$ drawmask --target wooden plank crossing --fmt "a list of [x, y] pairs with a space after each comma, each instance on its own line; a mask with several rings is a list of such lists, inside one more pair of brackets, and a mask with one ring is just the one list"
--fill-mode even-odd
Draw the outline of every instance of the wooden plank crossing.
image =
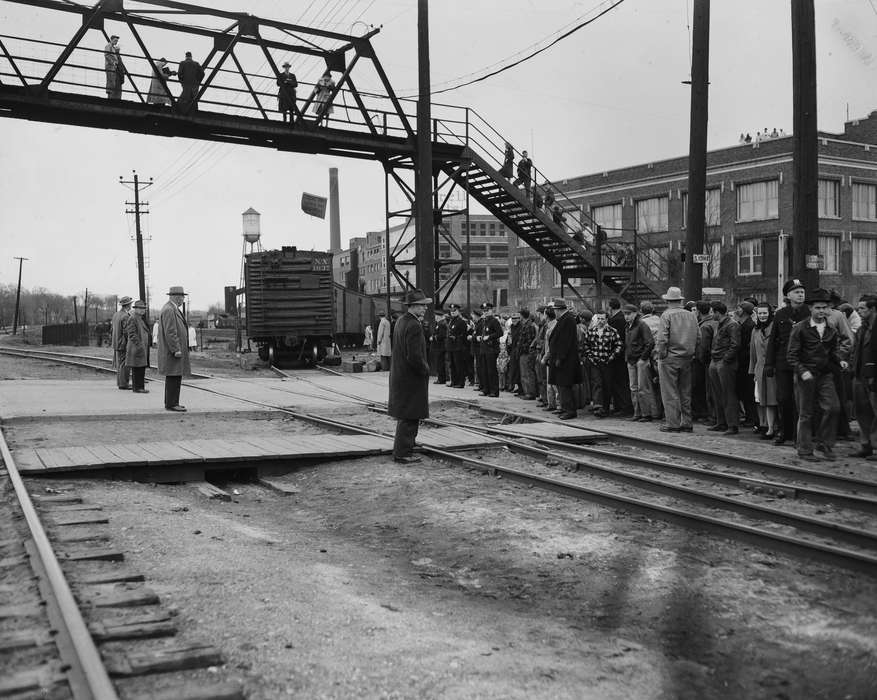
[[519, 437], [542, 438], [574, 443], [590, 443], [605, 440], [607, 436], [602, 433], [570, 425], [548, 422], [533, 422], [529, 423], [503, 424], [493, 424], [488, 427], [502, 430]]
[[419, 431], [416, 441], [418, 444], [438, 449], [453, 450], [475, 448], [500, 443], [497, 439], [481, 434], [456, 427], [439, 428]]

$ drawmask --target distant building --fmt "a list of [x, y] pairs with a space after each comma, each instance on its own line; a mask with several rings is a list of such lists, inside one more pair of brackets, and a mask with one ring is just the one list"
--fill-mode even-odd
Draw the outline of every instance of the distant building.
[[[472, 303], [476, 305], [489, 299], [499, 306], [508, 304], [508, 280], [509, 230], [492, 215], [469, 215], [469, 241], [470, 291]], [[354, 262], [358, 263], [358, 279], [361, 291], [370, 294], [385, 294], [387, 286], [386, 249], [386, 231], [367, 232], [364, 237], [351, 239], [349, 247], [335, 256], [335, 280], [343, 283], [352, 275]], [[390, 245], [395, 254], [398, 272], [413, 285], [417, 285], [415, 265], [403, 263], [414, 260], [413, 223], [397, 225], [390, 229]], [[463, 215], [445, 218], [447, 234], [455, 242], [456, 248], [442, 236], [439, 241], [440, 259], [462, 259], [460, 253], [466, 250], [466, 219]], [[464, 273], [445, 302], [466, 304], [466, 278]], [[440, 284], [448, 282], [460, 265], [445, 265], [439, 274]], [[395, 276], [390, 274], [390, 289], [392, 293], [401, 293], [405, 287]]]
[[[793, 138], [788, 136], [714, 150], [708, 153], [705, 250], [711, 261], [703, 266], [704, 284], [733, 303], [748, 296], [777, 303], [780, 280], [789, 278], [789, 237], [793, 236]], [[657, 292], [682, 281], [686, 236], [688, 157], [682, 157], [572, 178], [554, 184], [604, 228], [609, 240], [620, 239], [635, 245], [639, 277]], [[865, 291], [874, 291], [877, 281], [877, 110], [864, 119], [847, 122], [842, 134], [819, 133], [819, 219], [820, 285], [836, 288], [844, 299], [855, 300]], [[546, 299], [559, 294], [560, 275], [530, 249], [522, 244], [511, 249], [512, 296], [515, 300]], [[596, 294], [592, 280], [576, 281], [577, 290], [593, 302]]]

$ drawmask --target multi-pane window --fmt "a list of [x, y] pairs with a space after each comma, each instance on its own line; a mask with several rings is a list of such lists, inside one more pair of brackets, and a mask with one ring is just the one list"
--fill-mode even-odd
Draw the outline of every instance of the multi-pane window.
[[659, 232], [668, 230], [668, 197], [657, 197], [636, 201], [636, 208], [637, 231], [641, 233]]
[[702, 264], [702, 279], [719, 279], [721, 271], [721, 241], [713, 241], [711, 242], [705, 242], [704, 251], [710, 255], [710, 262]]
[[[705, 195], [705, 225], [708, 227], [721, 225], [721, 191], [719, 188], [707, 189]], [[683, 227], [687, 227], [688, 205], [688, 193], [683, 193], [682, 198], [683, 220]]]
[[490, 249], [490, 258], [507, 257], [508, 253], [508, 246], [504, 244], [491, 244]]
[[506, 281], [509, 279], [509, 273], [507, 268], [493, 267], [488, 268], [490, 277], [491, 280]]
[[827, 273], [837, 273], [839, 268], [839, 238], [836, 236], [826, 236], [820, 235], [818, 240], [819, 248], [819, 255], [822, 256], [824, 263], [823, 271]]
[[768, 181], [737, 185], [736, 189], [737, 195], [737, 221], [748, 221], [778, 218], [778, 180]]
[[757, 238], [739, 240], [737, 246], [737, 273], [740, 275], [753, 275], [762, 273], [762, 240]]
[[852, 218], [860, 220], [873, 220], [877, 219], [877, 185], [873, 185], [857, 183], [853, 183], [852, 188]]
[[622, 234], [622, 203], [593, 207], [591, 211], [591, 215], [595, 223], [605, 229], [607, 238], [620, 237]]
[[877, 272], [877, 238], [868, 238], [854, 237], [852, 240], [852, 251], [853, 273], [872, 273]]
[[835, 218], [839, 217], [839, 181], [820, 179], [818, 182], [818, 216], [824, 218]]
[[658, 280], [666, 279], [669, 275], [669, 260], [668, 258], [669, 246], [656, 246], [638, 250], [638, 265], [641, 272], [646, 278]]
[[540, 271], [541, 263], [541, 259], [536, 259], [532, 260], [517, 260], [517, 271], [518, 287], [521, 289], [538, 289], [541, 285]]

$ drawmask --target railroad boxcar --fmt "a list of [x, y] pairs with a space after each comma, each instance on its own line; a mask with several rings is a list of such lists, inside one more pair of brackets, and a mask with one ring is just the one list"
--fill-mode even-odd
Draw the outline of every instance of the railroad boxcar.
[[273, 363], [313, 364], [323, 360], [334, 344], [335, 324], [335, 301], [332, 274], [332, 253], [316, 251], [301, 251], [294, 247], [284, 247], [279, 250], [260, 251], [248, 254], [245, 262], [246, 325], [248, 337], [257, 344], [260, 358]]

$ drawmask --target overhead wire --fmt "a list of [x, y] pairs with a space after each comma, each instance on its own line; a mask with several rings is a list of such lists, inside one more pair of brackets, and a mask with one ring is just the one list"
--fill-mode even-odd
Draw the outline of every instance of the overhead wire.
[[[511, 63], [473, 79], [451, 87], [430, 91], [430, 95], [435, 95], [457, 90], [481, 82], [513, 68], [539, 55], [580, 30], [596, 21], [622, 4], [626, 0], [616, 0], [610, 6], [602, 10], [595, 16], [578, 24], [571, 29], [563, 33], [546, 45]], [[416, 92], [405, 97], [416, 97]]]

